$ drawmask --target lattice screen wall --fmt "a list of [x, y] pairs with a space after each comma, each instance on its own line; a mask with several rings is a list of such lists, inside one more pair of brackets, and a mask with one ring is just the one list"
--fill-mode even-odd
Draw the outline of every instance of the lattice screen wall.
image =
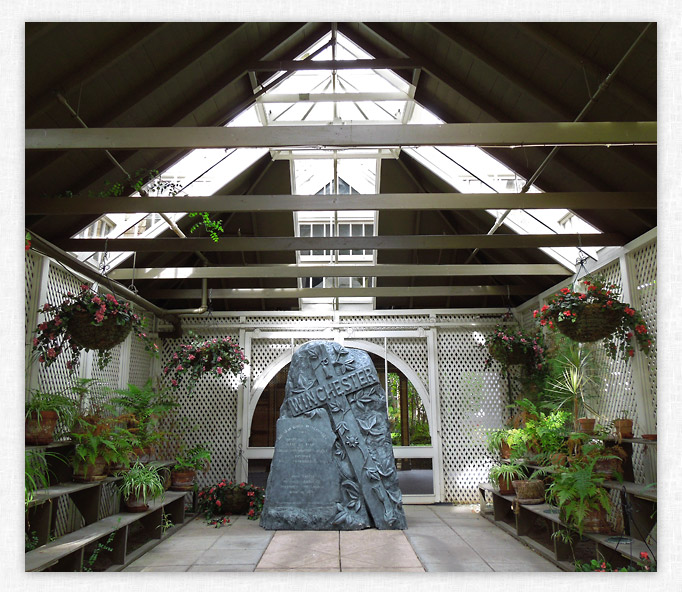
[[[176, 390], [179, 407], [174, 412], [165, 428], [176, 435], [161, 452], [162, 456], [172, 459], [180, 446], [190, 448], [197, 444], [206, 444], [212, 452], [212, 458], [209, 470], [198, 474], [197, 479], [201, 487], [225, 478], [234, 479], [238, 450], [237, 439], [238, 379], [230, 374], [222, 378], [208, 373], [201, 378], [193, 392], [189, 394], [183, 389]], [[189, 319], [187, 324], [199, 338], [230, 337], [237, 342], [239, 335], [224, 328], [217, 327], [215, 321], [198, 319]], [[172, 363], [171, 356], [181, 343], [180, 339], [167, 339], [162, 342], [160, 357], [160, 367], [162, 368]], [[160, 383], [166, 387], [170, 386], [165, 379]]]
[[[241, 316], [228, 313], [211, 317], [183, 317], [183, 326], [202, 336], [238, 338], [238, 327], [270, 332], [267, 338], [252, 334], [250, 357], [251, 373], [246, 386], [252, 388], [277, 358], [292, 347], [292, 337], [273, 337], [272, 332], [296, 330], [293, 347], [312, 339], [331, 337], [323, 332], [333, 326], [346, 335], [350, 347], [354, 339], [372, 343], [381, 350], [384, 346], [383, 330], [436, 328], [436, 360], [430, 360], [426, 337], [386, 337], [388, 350], [416, 372], [428, 388], [429, 384], [429, 362], [435, 364], [438, 384], [442, 458], [443, 501], [462, 503], [476, 501], [476, 484], [486, 479], [492, 459], [485, 449], [485, 432], [504, 423], [508, 390], [496, 368], [484, 372], [486, 352], [478, 347], [487, 332], [492, 331], [499, 314], [414, 313], [398, 311], [394, 314], [357, 314], [341, 312], [320, 314], [248, 314]], [[180, 392], [181, 407], [171, 428], [182, 435], [186, 446], [207, 442], [213, 449], [213, 462], [209, 471], [199, 476], [201, 486], [223, 478], [233, 478], [239, 461], [238, 433], [239, 383], [232, 377], [219, 379], [209, 376], [203, 378], [192, 397]], [[107, 385], [115, 387], [130, 382], [141, 386], [152, 375], [157, 375], [158, 363], [153, 363], [137, 340], [130, 340], [116, 350], [110, 367], [100, 373], [93, 361], [84, 359], [83, 376], [97, 376]], [[622, 409], [628, 409], [638, 422], [631, 362], [611, 363], [602, 351], [594, 351], [598, 362], [605, 369], [599, 378], [603, 393], [600, 412], [611, 419]], [[632, 304], [642, 312], [655, 337], [656, 305], [656, 241], [628, 255], [633, 279]], [[76, 291], [80, 282], [55, 264], [50, 265], [47, 285], [39, 291], [40, 267], [38, 259], [29, 252], [26, 266], [27, 326], [32, 311], [37, 310], [36, 294], [41, 293], [45, 299], [55, 301], [66, 290]], [[41, 388], [60, 388], [70, 385], [67, 369], [57, 363], [46, 372], [39, 370], [37, 385]], [[646, 363], [648, 400], [655, 416], [656, 402], [656, 350]], [[532, 311], [540, 303], [536, 300], [514, 312], [524, 328], [533, 326]], [[179, 341], [166, 339], [162, 345], [160, 368], [165, 365]], [[640, 483], [644, 480], [644, 456], [635, 446], [635, 476]], [[615, 261], [602, 270], [609, 280], [620, 283], [620, 265]], [[364, 331], [363, 337], [353, 337], [353, 331]], [[368, 336], [366, 332], [375, 330], [378, 336]], [[167, 456], [173, 451], [169, 448], [162, 452]]]
[[442, 477], [444, 485], [444, 501], [459, 502], [474, 502], [477, 498], [477, 484], [487, 480], [487, 475], [492, 459], [485, 448], [485, 435], [488, 430], [499, 427], [504, 423], [506, 398], [506, 386], [500, 381], [500, 372], [483, 370], [487, 354], [479, 346], [490, 327], [483, 331], [470, 328], [454, 329], [442, 329], [438, 331], [437, 349], [440, 402], [442, 457]]

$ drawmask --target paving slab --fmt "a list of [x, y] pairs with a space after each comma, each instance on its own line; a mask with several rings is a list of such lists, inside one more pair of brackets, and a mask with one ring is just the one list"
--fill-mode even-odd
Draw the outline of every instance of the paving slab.
[[247, 520], [245, 516], [232, 516], [230, 525], [216, 529], [200, 519], [194, 520], [129, 566], [123, 571], [286, 572], [396, 572], [541, 572], [561, 570], [480, 516], [471, 506], [439, 505], [404, 506], [409, 529], [403, 531], [370, 529], [358, 531], [269, 531], [262, 529], [257, 521]]

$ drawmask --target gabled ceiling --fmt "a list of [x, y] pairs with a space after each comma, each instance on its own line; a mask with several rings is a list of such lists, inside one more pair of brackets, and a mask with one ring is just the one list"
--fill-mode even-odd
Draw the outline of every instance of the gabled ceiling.
[[[272, 72], [261, 71], [264, 62], [293, 60], [333, 27], [379, 60], [411, 60], [415, 66], [394, 71], [416, 86], [415, 100], [447, 123], [494, 123], [573, 122], [588, 107], [581, 122], [635, 122], [656, 120], [656, 27], [640, 23], [454, 23], [247, 23], [26, 23], [26, 129], [172, 127], [207, 127], [224, 125], [255, 101], [253, 83], [262, 84]], [[178, 149], [74, 150], [26, 151], [26, 228], [58, 246], [98, 217], [81, 211], [65, 198], [61, 216], [33, 214], [33, 204], [44, 196], [97, 192], [107, 183], [125, 180], [110, 155], [128, 171], [142, 169], [165, 170], [186, 152]], [[377, 308], [495, 307], [519, 304], [561, 280], [562, 274], [461, 275], [449, 268], [441, 274], [423, 277], [400, 274], [377, 278], [376, 288], [401, 287], [375, 299]], [[640, 192], [656, 196], [656, 146], [561, 146], [534, 183], [544, 192]], [[413, 207], [379, 212], [378, 236], [419, 236], [486, 235], [496, 220], [483, 209], [420, 210], [416, 199]], [[377, 264], [430, 265], [555, 264], [553, 258], [521, 241], [512, 247], [474, 249], [465, 247], [380, 249]], [[242, 266], [295, 264], [294, 250], [215, 251], [203, 244], [200, 253], [187, 249], [137, 253], [136, 267]], [[574, 209], [577, 214], [606, 234], [618, 235], [609, 244], [622, 244], [657, 226], [655, 208], [603, 207], [596, 198], [593, 207]], [[454, 189], [403, 151], [399, 159], [382, 161], [381, 193], [453, 193]], [[221, 190], [220, 195], [290, 195], [288, 162], [271, 160], [266, 154]], [[224, 222], [224, 237], [294, 237], [293, 216], [283, 211], [225, 212], [215, 212]], [[164, 308], [196, 307], [201, 279], [137, 280], [140, 295]], [[552, 147], [486, 148], [489, 153], [527, 179], [542, 166]], [[214, 298], [214, 310], [297, 310], [298, 298]], [[296, 279], [264, 276], [256, 278], [210, 278], [207, 285], [216, 293], [236, 288], [296, 288]], [[435, 287], [494, 286], [487, 296]], [[186, 233], [195, 221], [186, 218], [179, 224]], [[170, 290], [185, 291], [180, 298], [168, 296]], [[502, 225], [497, 234], [513, 234]], [[615, 70], [604, 89], [599, 86]], [[169, 229], [160, 237], [176, 237]]]

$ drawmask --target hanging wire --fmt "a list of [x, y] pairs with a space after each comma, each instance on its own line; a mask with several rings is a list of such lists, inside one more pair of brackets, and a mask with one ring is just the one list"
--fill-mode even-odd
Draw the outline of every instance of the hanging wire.
[[136, 250], [133, 254], [132, 274], [131, 283], [127, 288], [136, 294], [138, 294], [138, 290], [134, 283], [135, 281], [136, 259]]

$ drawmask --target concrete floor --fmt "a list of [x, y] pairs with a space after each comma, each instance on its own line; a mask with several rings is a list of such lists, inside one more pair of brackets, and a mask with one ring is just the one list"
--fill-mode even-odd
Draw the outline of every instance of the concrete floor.
[[208, 526], [200, 519], [196, 519], [127, 567], [124, 571], [165, 572], [179, 571], [302, 572], [512, 572], [551, 572], [559, 569], [478, 515], [477, 506], [427, 505], [411, 505], [404, 508], [408, 524], [407, 531], [266, 531], [259, 526], [258, 521], [248, 521], [245, 516], [234, 516], [232, 525], [218, 529]]

